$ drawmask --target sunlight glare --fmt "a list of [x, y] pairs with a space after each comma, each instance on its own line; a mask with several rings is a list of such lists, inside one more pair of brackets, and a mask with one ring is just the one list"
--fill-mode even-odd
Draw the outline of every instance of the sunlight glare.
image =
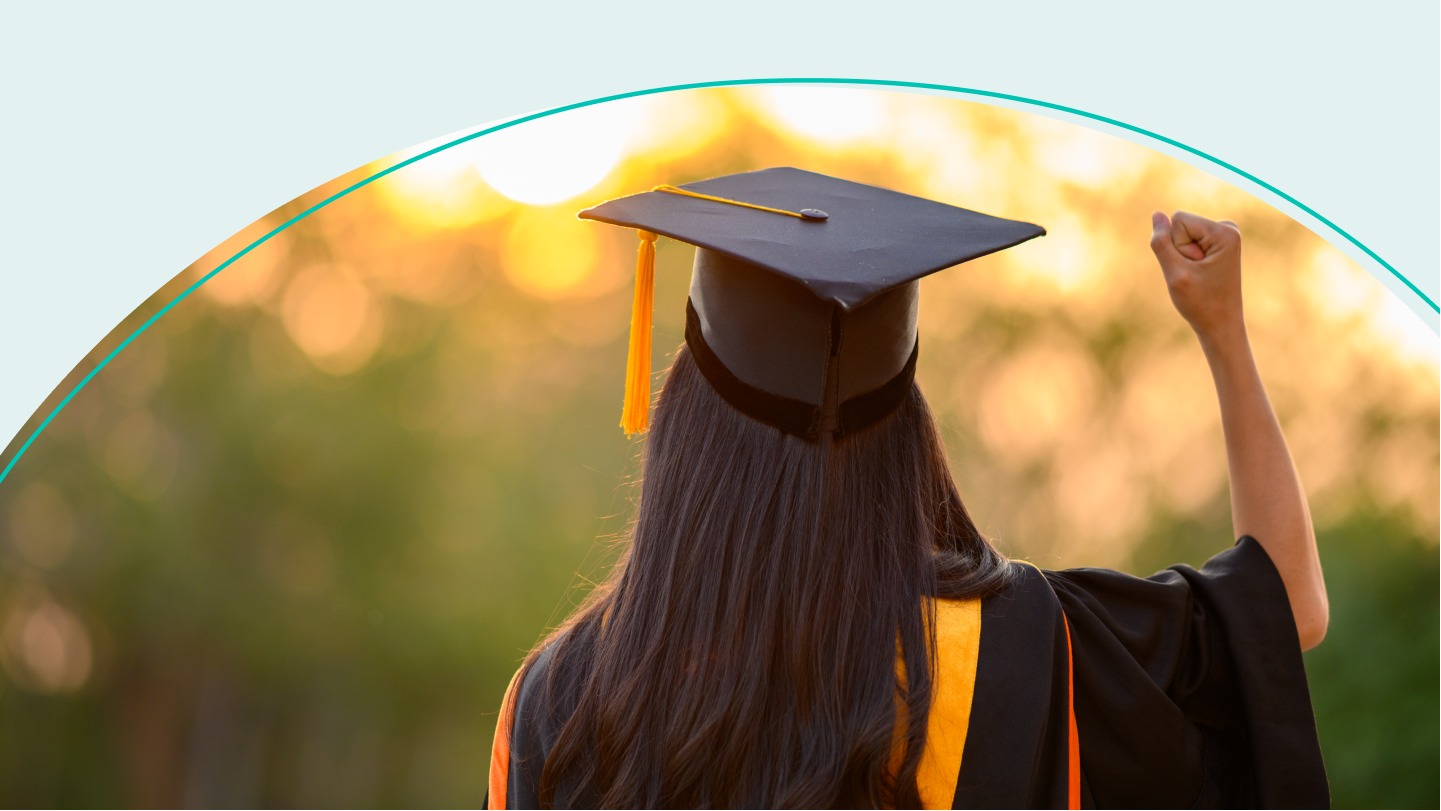
[[549, 115], [482, 136], [476, 140], [472, 154], [481, 175], [490, 186], [512, 200], [526, 204], [543, 205], [559, 202], [582, 194], [601, 182], [617, 163], [629, 138], [631, 117], [624, 114], [631, 109], [624, 105], [606, 103]]
[[1006, 257], [1011, 262], [1021, 267], [1031, 278], [1043, 281], [1061, 293], [1072, 293], [1093, 280], [1105, 267], [1104, 245], [1089, 233], [1086, 222], [1072, 212], [1066, 211], [1052, 216], [1047, 222], [1048, 235], [1044, 238], [1030, 242]]
[[644, 156], [645, 160], [652, 163], [679, 159], [692, 154], [713, 141], [729, 123], [730, 109], [711, 94], [692, 91], [660, 94], [656, 96], [636, 97], [606, 104], [617, 106], [617, 113], [634, 122], [624, 151], [630, 155]]
[[759, 89], [757, 96], [763, 108], [784, 128], [798, 135], [834, 144], [876, 136], [885, 127], [886, 98], [881, 92], [846, 88], [823, 88], [796, 86], [777, 87]]
[[1441, 360], [1441, 339], [1393, 293], [1387, 289], [1376, 279], [1330, 244], [1318, 247], [1311, 260], [1314, 282], [1306, 287], [1317, 310], [1332, 322], [1343, 322], [1355, 317], [1361, 318], [1372, 335], [1398, 360], [1435, 369]]
[[1373, 329], [1395, 352], [1404, 361], [1430, 368], [1435, 375], [1441, 362], [1441, 338], [1413, 311], [1396, 296], [1387, 291], [1370, 313], [1370, 322]]
[[1040, 168], [1048, 174], [1080, 185], [1106, 189], [1112, 194], [1136, 180], [1145, 162], [1138, 159], [1137, 147], [1118, 138], [1089, 129], [1083, 126], [1038, 115], [1020, 118], [1033, 142], [1032, 153]]
[[[481, 178], [475, 164], [473, 141], [425, 157], [381, 179], [377, 184], [377, 190], [388, 207], [409, 225], [423, 230], [467, 227], [493, 219], [507, 212], [513, 204], [487, 185]], [[402, 155], [402, 159], [423, 153], [454, 139], [453, 135], [418, 146]]]

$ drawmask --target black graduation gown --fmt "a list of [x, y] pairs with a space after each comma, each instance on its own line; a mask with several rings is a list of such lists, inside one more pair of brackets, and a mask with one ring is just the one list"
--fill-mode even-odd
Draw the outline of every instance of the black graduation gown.
[[[1329, 807], [1329, 795], [1296, 631], [1282, 580], [1261, 546], [1248, 537], [1196, 569], [1181, 564], [1144, 579], [1105, 569], [1042, 570], [1019, 564], [1011, 587], [983, 601], [979, 653], [969, 725], [952, 808], [1067, 807], [1070, 800], [1070, 714], [1073, 707], [1079, 742], [1079, 800], [1082, 807]], [[543, 653], [516, 692], [505, 794], [507, 808], [536, 808], [539, 770], [558, 730], [532, 697], [549, 659]]]

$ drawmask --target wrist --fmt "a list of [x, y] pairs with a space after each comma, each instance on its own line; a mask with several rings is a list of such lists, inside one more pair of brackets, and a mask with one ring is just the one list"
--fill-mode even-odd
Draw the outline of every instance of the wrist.
[[1207, 357], [1226, 358], [1249, 352], [1249, 340], [1243, 320], [1237, 319], [1226, 323], [1204, 328], [1192, 325]]

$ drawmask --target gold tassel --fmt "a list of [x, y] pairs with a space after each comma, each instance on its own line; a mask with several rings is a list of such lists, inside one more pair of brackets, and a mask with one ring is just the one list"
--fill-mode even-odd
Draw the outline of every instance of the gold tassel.
[[651, 369], [651, 338], [653, 311], [655, 248], [657, 233], [638, 229], [641, 242], [639, 246], [627, 368], [624, 408], [620, 424], [627, 436], [647, 430], [650, 399]]

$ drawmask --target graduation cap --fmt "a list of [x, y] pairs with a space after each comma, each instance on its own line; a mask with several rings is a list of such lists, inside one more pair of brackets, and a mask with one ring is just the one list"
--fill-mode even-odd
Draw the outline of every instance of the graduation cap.
[[918, 279], [1045, 234], [1043, 228], [880, 188], [792, 168], [772, 168], [672, 186], [609, 201], [579, 213], [578, 217], [637, 229], [641, 235], [622, 426], [628, 434], [646, 429], [650, 395], [650, 341], [656, 236], [662, 235], [697, 246], [684, 335], [699, 370], [725, 400], [747, 416], [810, 440], [827, 430], [837, 437], [871, 424], [893, 412], [910, 390], [917, 354]]

